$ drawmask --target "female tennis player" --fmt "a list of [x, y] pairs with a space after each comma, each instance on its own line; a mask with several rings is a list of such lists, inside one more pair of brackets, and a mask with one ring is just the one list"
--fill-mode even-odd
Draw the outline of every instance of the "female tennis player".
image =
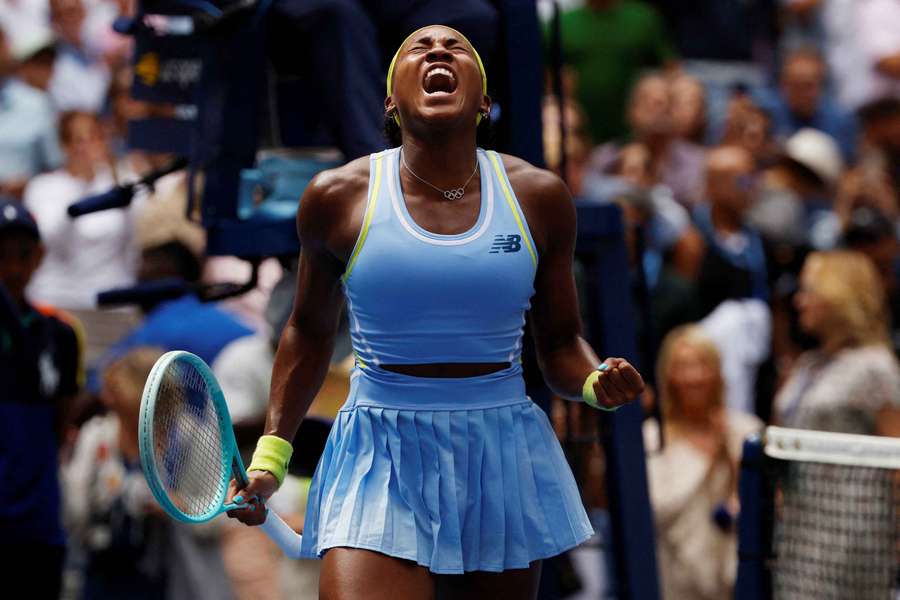
[[445, 26], [429, 26], [412, 33], [399, 48], [389, 70], [385, 114], [400, 135], [400, 146], [319, 174], [304, 193], [297, 220], [301, 249], [296, 302], [276, 355], [266, 429], [249, 468], [249, 487], [231, 492], [254, 505], [231, 515], [252, 526], [264, 521], [265, 509], [255, 510], [277, 489], [289, 458], [291, 440], [326, 374], [343, 297], [347, 303], [357, 363], [348, 400], [338, 414], [310, 490], [303, 535], [303, 554], [323, 557], [319, 596], [326, 599], [531, 598], [536, 594], [541, 560], [578, 545], [593, 533], [573, 477], [545, 414], [526, 396], [519, 360], [525, 311], [529, 309], [542, 372], [552, 389], [561, 396], [610, 410], [635, 398], [644, 387], [639, 373], [622, 358], [607, 358], [602, 364], [582, 337], [572, 270], [577, 217], [566, 187], [556, 176], [516, 158], [477, 148], [475, 131], [490, 109], [485, 72], [477, 52], [462, 34]]

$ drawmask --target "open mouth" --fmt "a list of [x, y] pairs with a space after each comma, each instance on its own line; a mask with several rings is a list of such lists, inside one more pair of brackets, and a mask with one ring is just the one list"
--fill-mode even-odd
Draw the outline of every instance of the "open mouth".
[[439, 66], [435, 66], [426, 71], [423, 83], [423, 89], [428, 94], [449, 94], [455, 92], [457, 85], [457, 80], [455, 74], [447, 68]]

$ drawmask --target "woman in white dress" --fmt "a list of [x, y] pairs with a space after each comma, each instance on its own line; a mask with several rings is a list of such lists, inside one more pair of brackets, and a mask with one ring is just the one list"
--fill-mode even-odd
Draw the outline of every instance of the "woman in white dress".
[[47, 253], [28, 290], [29, 298], [35, 302], [72, 310], [90, 310], [96, 306], [96, 294], [103, 290], [130, 285], [134, 280], [137, 254], [133, 234], [134, 208], [105, 210], [73, 219], [68, 216], [67, 209], [70, 204], [87, 196], [108, 191], [116, 184], [103, 131], [96, 115], [88, 112], [74, 111], [63, 113], [60, 119], [60, 138], [65, 157], [65, 165], [61, 169], [34, 177], [25, 189], [24, 202], [37, 221]]
[[664, 600], [715, 600], [731, 597], [736, 573], [736, 537], [732, 523], [737, 510], [736, 491], [738, 463], [744, 438], [760, 429], [762, 424], [755, 416], [726, 409], [720, 353], [714, 343], [698, 325], [686, 325], [674, 329], [664, 340], [657, 366], [657, 382], [663, 418], [662, 447], [658, 422], [652, 418], [645, 421], [644, 432], [650, 493], [657, 532], [657, 547]]

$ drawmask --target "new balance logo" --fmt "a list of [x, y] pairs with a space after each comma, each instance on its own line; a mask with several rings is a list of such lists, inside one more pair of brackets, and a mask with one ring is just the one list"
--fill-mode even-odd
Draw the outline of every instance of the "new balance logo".
[[510, 234], [508, 235], [495, 235], [494, 241], [489, 252], [490, 253], [499, 253], [501, 250], [506, 253], [518, 252], [521, 248], [521, 235]]

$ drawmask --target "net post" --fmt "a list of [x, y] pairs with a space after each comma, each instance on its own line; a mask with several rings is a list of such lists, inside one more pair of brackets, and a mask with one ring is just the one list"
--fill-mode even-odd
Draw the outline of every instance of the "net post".
[[761, 435], [755, 434], [750, 436], [744, 441], [740, 468], [739, 483], [740, 513], [738, 519], [738, 569], [735, 587], [735, 600], [767, 600], [772, 597], [766, 565], [767, 546], [765, 530], [767, 499], [766, 485], [764, 479], [764, 464], [765, 458], [763, 441]]

